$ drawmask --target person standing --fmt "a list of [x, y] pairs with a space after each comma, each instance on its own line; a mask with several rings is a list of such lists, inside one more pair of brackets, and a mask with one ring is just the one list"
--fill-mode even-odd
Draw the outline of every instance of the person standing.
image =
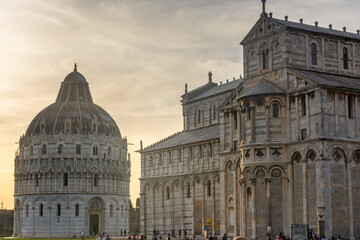
[[182, 230], [180, 229], [178, 230], [179, 238], [181, 238], [181, 236]]

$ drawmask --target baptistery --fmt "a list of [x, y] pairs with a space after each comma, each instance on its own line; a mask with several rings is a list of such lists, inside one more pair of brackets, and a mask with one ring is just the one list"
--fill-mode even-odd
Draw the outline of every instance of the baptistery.
[[24, 135], [20, 138], [18, 151], [15, 158], [14, 216], [14, 236], [43, 238], [48, 237], [65, 238], [83, 235], [91, 235], [104, 232], [118, 236], [129, 229], [129, 211], [130, 157], [127, 153], [127, 139], [122, 137], [119, 129], [113, 118], [102, 108], [94, 103], [91, 94], [87, 80], [77, 69], [76, 63], [73, 71], [67, 75], [62, 83], [55, 102], [51, 104], [36, 115], [29, 125]]

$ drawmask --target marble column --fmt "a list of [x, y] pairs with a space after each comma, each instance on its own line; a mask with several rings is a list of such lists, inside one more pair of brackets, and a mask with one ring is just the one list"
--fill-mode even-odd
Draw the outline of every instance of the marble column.
[[265, 123], [266, 135], [265, 140], [268, 141], [270, 140], [270, 115], [269, 110], [270, 112], [270, 106], [266, 105], [265, 108]]
[[242, 180], [241, 185], [241, 218], [241, 230], [240, 234], [241, 236], [245, 236], [246, 234], [246, 197], [245, 184]]
[[349, 233], [349, 238], [352, 240], [354, 240], [355, 239], [354, 234], [354, 226], [353, 207], [352, 182], [352, 174], [351, 169], [352, 161], [345, 163], [347, 174], [347, 183], [348, 201], [348, 215]]
[[234, 231], [235, 235], [238, 235], [238, 203], [237, 205], [238, 199], [238, 192], [237, 175], [237, 169], [235, 165], [233, 172], [233, 179], [234, 195], [233, 193], [234, 199]]
[[216, 181], [215, 178], [212, 182], [212, 194], [211, 192], [212, 196], [212, 221], [213, 219], [212, 228], [212, 233], [214, 236], [216, 232], [215, 229], [216, 224], [215, 222], [217, 221], [216, 212], [216, 206], [215, 189], [215, 185]]
[[266, 185], [266, 190], [267, 206], [267, 231], [271, 231], [271, 178], [267, 178], [265, 179]]
[[251, 107], [251, 141], [254, 142], [255, 142], [255, 107]]
[[303, 224], [308, 224], [308, 197], [307, 184], [308, 186], [307, 179], [307, 163], [305, 159], [303, 162], [302, 160], [302, 179], [303, 187], [302, 185], [303, 208]]
[[193, 181], [192, 188], [192, 205], [193, 209], [191, 210], [193, 210], [192, 219], [192, 234], [195, 235], [195, 181]]
[[256, 233], [257, 235], [256, 228], [256, 190], [255, 179], [251, 180], [253, 181], [251, 186], [252, 200], [252, 239], [256, 239]]
[[201, 228], [203, 232], [205, 228], [205, 201], [206, 189], [206, 185], [207, 187], [206, 183], [203, 183], [202, 186], [202, 228]]

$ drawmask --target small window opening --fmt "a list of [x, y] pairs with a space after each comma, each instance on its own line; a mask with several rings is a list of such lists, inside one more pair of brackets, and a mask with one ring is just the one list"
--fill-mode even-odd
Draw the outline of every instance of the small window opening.
[[25, 216], [28, 217], [29, 215], [29, 205], [26, 205], [26, 207]]
[[262, 69], [264, 70], [269, 68], [269, 49], [264, 49], [262, 52]]
[[344, 69], [348, 69], [349, 68], [348, 63], [348, 50], [345, 46], [343, 49], [343, 67]]
[[217, 106], [213, 105], [213, 119], [216, 119], [216, 107]]
[[178, 159], [180, 163], [182, 160], [182, 156], [181, 149], [179, 149], [178, 152]]
[[238, 142], [236, 139], [233, 143], [233, 151], [237, 151], [238, 146]]
[[235, 112], [234, 116], [233, 114], [234, 125], [234, 129], [237, 130], [238, 126], [238, 125], [237, 121], [238, 123], [237, 117], [237, 113]]
[[93, 146], [93, 155], [98, 155], [98, 147], [97, 146]]
[[30, 155], [33, 155], [33, 146], [30, 146]]
[[198, 113], [198, 118], [197, 123], [201, 123], [201, 111], [199, 108]]
[[355, 114], [354, 113], [354, 98], [355, 100], [354, 96], [350, 95], [348, 97], [348, 117], [349, 119], [353, 119]]
[[301, 140], [305, 140], [307, 137], [307, 129], [301, 129]]
[[39, 211], [39, 216], [42, 217], [43, 215], [43, 204], [40, 204]]
[[306, 99], [305, 95], [301, 95], [300, 97], [301, 105], [301, 112], [302, 116], [306, 116]]
[[191, 196], [191, 187], [190, 183], [187, 183], [186, 192], [187, 190], [187, 198], [190, 198]]
[[110, 157], [111, 153], [111, 146], [108, 146], [108, 154]]
[[315, 43], [312, 43], [311, 46], [311, 59], [312, 65], [317, 65], [317, 48]]
[[48, 145], [44, 144], [42, 146], [42, 154], [47, 154], [47, 146]]
[[170, 188], [168, 187], [166, 187], [166, 199], [169, 200], [170, 198]]
[[68, 186], [68, 173], [64, 173], [64, 177], [63, 175], [64, 179], [62, 180], [64, 180], [63, 184], [64, 186]]
[[207, 196], [211, 196], [211, 182], [210, 179], [207, 183]]
[[110, 205], [110, 217], [113, 217], [113, 205]]
[[76, 154], [79, 154], [77, 155], [81, 154], [81, 146], [82, 145], [78, 144], [76, 146]]
[[279, 105], [276, 103], [275, 102], [272, 106], [272, 117], [275, 118], [279, 118]]
[[203, 150], [202, 149], [202, 145], [199, 145], [198, 148], [198, 152], [199, 150], [198, 154], [199, 158], [202, 158], [202, 154]]
[[78, 217], [79, 215], [79, 209], [80, 211], [79, 206], [79, 204], [76, 204], [75, 207], [75, 217]]
[[58, 146], [58, 152], [57, 150], [58, 154], [62, 154], [63, 152], [63, 146], [64, 145], [60, 144]]
[[170, 150], [168, 153], [168, 160], [169, 164], [172, 164], [172, 155]]
[[57, 216], [60, 217], [61, 215], [61, 205], [59, 204], [57, 204]]

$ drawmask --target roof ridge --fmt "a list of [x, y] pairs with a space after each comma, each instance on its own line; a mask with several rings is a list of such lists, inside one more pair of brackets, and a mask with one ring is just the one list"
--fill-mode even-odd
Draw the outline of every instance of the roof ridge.
[[179, 131], [172, 134], [160, 140], [159, 140], [152, 144], [145, 147], [143, 150], [145, 150], [155, 145], [168, 139], [174, 136], [179, 134], [180, 133], [185, 131], [183, 130], [184, 131]]

